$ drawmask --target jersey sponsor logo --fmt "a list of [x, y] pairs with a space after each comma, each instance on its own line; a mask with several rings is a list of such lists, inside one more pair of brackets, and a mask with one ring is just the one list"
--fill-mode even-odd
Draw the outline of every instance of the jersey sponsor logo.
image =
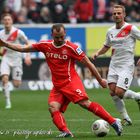
[[47, 52], [46, 55], [46, 57], [50, 58], [61, 59], [65, 60], [69, 58], [68, 57], [66, 54], [60, 54]]
[[76, 51], [79, 55], [83, 52], [79, 46], [76, 50]]

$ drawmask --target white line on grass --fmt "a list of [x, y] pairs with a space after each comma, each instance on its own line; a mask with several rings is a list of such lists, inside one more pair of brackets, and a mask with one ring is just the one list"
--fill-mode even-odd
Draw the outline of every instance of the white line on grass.
[[[5, 120], [0, 120], [0, 122], [6, 121], [7, 122], [11, 121], [12, 122], [28, 122], [35, 121], [48, 122], [52, 120], [50, 119], [30, 119], [32, 120], [24, 119], [7, 119]], [[89, 122], [97, 120], [98, 119], [93, 120], [95, 119], [91, 120], [87, 119], [66, 119], [67, 122], [83, 122], [81, 121], [85, 122]], [[140, 120], [133, 120], [133, 122], [140, 122]]]

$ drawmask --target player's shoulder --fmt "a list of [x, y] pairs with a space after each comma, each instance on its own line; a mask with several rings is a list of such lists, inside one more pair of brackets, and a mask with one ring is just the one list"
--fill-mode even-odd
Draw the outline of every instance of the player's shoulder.
[[125, 21], [124, 28], [126, 27], [130, 27], [130, 28], [134, 26], [133, 24], [126, 22]]
[[80, 48], [81, 47], [76, 44], [72, 42], [68, 41], [66, 43], [66, 47], [72, 51], [72, 52], [76, 52], [74, 53], [81, 55], [79, 54], [83, 53], [82, 49]]
[[74, 43], [70, 41], [66, 40], [66, 45], [65, 43], [66, 47], [73, 49], [76, 49], [78, 46]]
[[13, 32], [16, 31], [19, 33], [17, 34], [24, 34], [24, 31], [21, 29], [13, 26], [12, 28]]
[[110, 27], [109, 27], [107, 31], [107, 33], [111, 32], [116, 29], [115, 25], [114, 25]]
[[124, 28], [125, 28], [130, 31], [132, 32], [138, 30], [138, 27], [136, 25], [129, 23], [125, 22]]

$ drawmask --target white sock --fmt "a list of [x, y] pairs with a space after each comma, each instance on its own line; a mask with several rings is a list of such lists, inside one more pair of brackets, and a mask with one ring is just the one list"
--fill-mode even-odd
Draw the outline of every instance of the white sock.
[[10, 92], [8, 83], [3, 86], [3, 90], [6, 100], [6, 105], [11, 105], [10, 96]]
[[125, 103], [124, 103], [123, 99], [121, 99], [117, 96], [112, 96], [112, 98], [118, 111], [121, 115], [123, 119], [128, 118], [130, 118], [125, 107]]
[[140, 94], [131, 90], [127, 90], [125, 93], [123, 98], [126, 99], [136, 99], [134, 100], [140, 99]]

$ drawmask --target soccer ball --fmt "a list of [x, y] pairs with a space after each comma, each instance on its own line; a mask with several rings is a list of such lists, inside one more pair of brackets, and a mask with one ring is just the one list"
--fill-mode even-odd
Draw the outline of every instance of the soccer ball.
[[101, 120], [95, 120], [97, 121], [93, 122], [92, 126], [92, 130], [94, 134], [98, 137], [102, 137], [106, 136], [109, 132], [110, 128], [108, 122], [105, 121], [100, 119]]

